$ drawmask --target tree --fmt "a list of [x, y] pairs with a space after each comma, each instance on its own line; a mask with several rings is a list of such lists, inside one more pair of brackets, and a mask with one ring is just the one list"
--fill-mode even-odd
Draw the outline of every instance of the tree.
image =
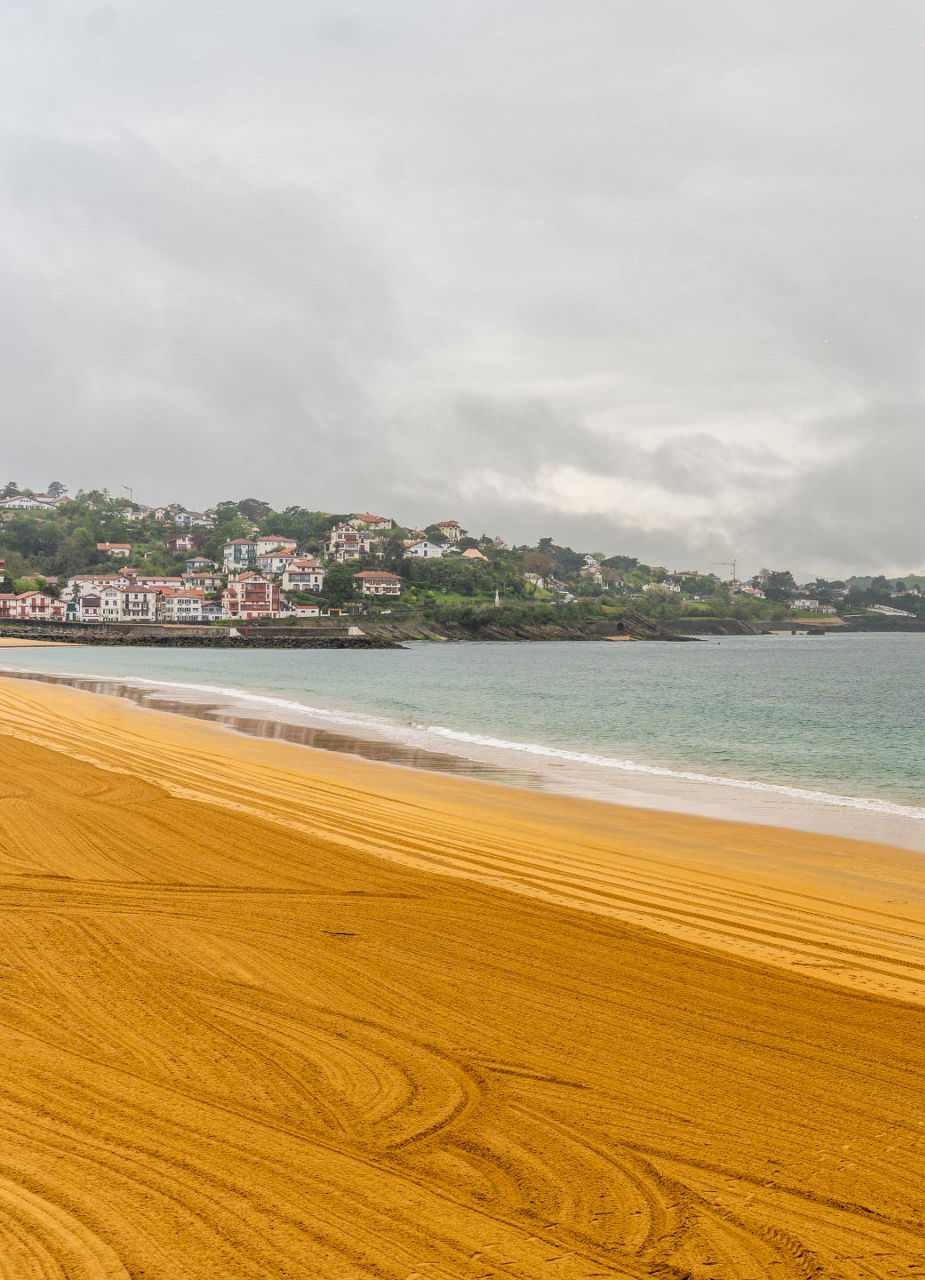
[[828, 581], [823, 578], [817, 578], [814, 582], [810, 583], [808, 589], [812, 597], [816, 598], [823, 604], [833, 604], [836, 598], [836, 584]]
[[261, 521], [261, 531], [267, 535], [285, 537], [295, 539], [303, 549], [308, 549], [309, 544], [318, 543], [327, 536], [331, 526], [331, 519], [326, 513], [308, 510], [298, 507], [290, 507], [284, 512], [272, 512]]
[[254, 498], [245, 498], [237, 504], [239, 514], [247, 519], [255, 522], [263, 519], [270, 514], [271, 508], [270, 504], [262, 500]]
[[382, 552], [381, 563], [386, 570], [397, 573], [401, 573], [404, 566], [404, 555], [403, 536], [401, 530], [392, 530], [382, 539], [381, 546]]
[[763, 589], [767, 598], [777, 602], [785, 601], [798, 589], [791, 571], [786, 571], [768, 571], [766, 578], [762, 570]]
[[555, 574], [558, 562], [551, 556], [538, 551], [529, 551], [522, 556], [522, 566], [525, 572], [537, 575], [544, 579]]
[[19, 493], [19, 488], [17, 482], [9, 480], [0, 492], [0, 498], [5, 498], [14, 496]]
[[338, 562], [331, 565], [327, 570], [322, 593], [329, 605], [342, 606], [354, 598], [354, 591], [353, 574], [356, 570], [354, 565]]
[[545, 537], [540, 539], [537, 545], [538, 552], [555, 560], [558, 569], [565, 575], [572, 575], [578, 572], [584, 565], [584, 557], [570, 547], [556, 545], [550, 537]]
[[47, 485], [46, 491], [48, 495], [54, 498], [61, 498], [65, 496], [67, 492], [67, 486], [58, 480], [54, 480]]
[[601, 561], [602, 567], [612, 569], [624, 574], [633, 572], [638, 567], [639, 563], [638, 559], [634, 557], [619, 555], [615, 555]]

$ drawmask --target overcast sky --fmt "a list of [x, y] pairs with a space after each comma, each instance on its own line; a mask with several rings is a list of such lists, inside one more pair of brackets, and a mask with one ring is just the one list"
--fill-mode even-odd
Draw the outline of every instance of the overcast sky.
[[2, 476], [37, 489], [58, 478], [73, 488], [132, 485], [137, 500], [202, 506], [224, 498], [263, 497], [275, 505], [383, 512], [417, 524], [448, 517], [516, 543], [542, 537], [684, 569], [738, 558], [740, 570], [791, 567], [798, 575], [925, 571], [923, 240], [925, 233], [925, 11], [919, 1], [566, 0], [367, 0], [329, 5], [308, 0], [0, 0], [0, 372], [3, 389]]

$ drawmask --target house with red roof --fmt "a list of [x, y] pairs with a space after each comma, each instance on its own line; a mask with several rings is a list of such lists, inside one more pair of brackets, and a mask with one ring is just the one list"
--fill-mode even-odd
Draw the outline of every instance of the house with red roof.
[[292, 559], [284, 569], [282, 576], [282, 586], [284, 591], [316, 591], [320, 592], [323, 588], [326, 572], [315, 558]]
[[65, 621], [66, 604], [59, 599], [39, 590], [34, 590], [22, 593], [16, 596], [16, 617], [25, 620], [48, 621]]
[[460, 526], [458, 522], [454, 520], [436, 522], [432, 527], [437, 529], [446, 537], [448, 541], [454, 543], [467, 536], [467, 530]]
[[368, 596], [400, 596], [402, 579], [397, 575], [383, 571], [366, 570], [353, 575], [353, 582], [356, 589], [362, 594]]
[[371, 554], [371, 541], [367, 533], [356, 529], [351, 525], [346, 523], [333, 527], [326, 546], [327, 554], [340, 562], [363, 558]]
[[223, 616], [248, 620], [254, 620], [262, 618], [274, 618], [280, 616], [280, 591], [278, 586], [256, 573], [248, 572], [231, 579], [222, 594]]
[[167, 623], [198, 623], [202, 621], [202, 609], [206, 593], [194, 588], [183, 588], [181, 589], [165, 589], [160, 592], [158, 611], [159, 619]]
[[368, 513], [352, 513], [347, 522], [356, 529], [363, 529], [373, 532], [386, 531], [392, 528], [394, 523], [392, 519]]

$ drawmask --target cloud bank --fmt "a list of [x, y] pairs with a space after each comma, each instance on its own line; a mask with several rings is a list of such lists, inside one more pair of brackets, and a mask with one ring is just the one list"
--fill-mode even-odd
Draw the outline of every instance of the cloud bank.
[[360, 1], [347, 10], [313, 2], [74, 4], [36, 0], [0, 9], [0, 313], [6, 474], [24, 484], [129, 485], [146, 500], [196, 504], [254, 493], [275, 503], [383, 511], [416, 521], [453, 517], [516, 542], [544, 535], [680, 567], [737, 558], [749, 568], [790, 565], [799, 573], [922, 569], [925, 559], [917, 501], [923, 473], [922, 265], [925, 205], [921, 168], [925, 35], [918, 6], [783, 2], [764, 13], [718, 3], [471, 3], [458, 11], [411, 0]]

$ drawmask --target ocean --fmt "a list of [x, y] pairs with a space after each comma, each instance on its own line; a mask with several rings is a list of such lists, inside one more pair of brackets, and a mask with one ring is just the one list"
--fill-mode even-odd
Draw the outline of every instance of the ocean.
[[60, 676], [105, 692], [122, 693], [148, 705], [217, 719], [238, 729], [427, 768], [441, 768], [526, 787], [560, 791], [589, 798], [856, 835], [925, 848], [925, 634], [828, 634], [821, 636], [718, 637], [687, 643], [414, 643], [401, 650], [220, 650], [69, 647], [4, 650], [0, 664], [5, 670]]

